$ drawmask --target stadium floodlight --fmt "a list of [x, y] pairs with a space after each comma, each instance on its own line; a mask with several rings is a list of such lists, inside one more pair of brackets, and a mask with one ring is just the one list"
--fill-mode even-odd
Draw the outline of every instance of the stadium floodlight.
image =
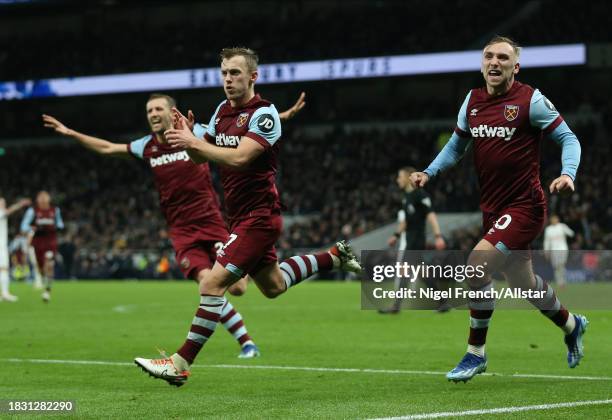
[[[475, 71], [479, 70], [481, 50], [466, 51], [340, 59], [269, 64], [259, 65], [259, 84], [288, 83], [348, 79], [449, 73]], [[17, 81], [0, 82], [0, 100], [124, 93], [133, 92], [206, 88], [221, 86], [219, 67], [207, 68], [123, 74]], [[527, 68], [584, 65], [586, 61], [586, 46], [582, 44], [524, 47], [521, 53], [521, 67]]]

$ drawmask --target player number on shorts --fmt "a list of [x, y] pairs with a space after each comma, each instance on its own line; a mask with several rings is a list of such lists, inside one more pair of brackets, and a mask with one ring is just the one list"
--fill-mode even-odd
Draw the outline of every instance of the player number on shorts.
[[506, 228], [511, 223], [512, 219], [510, 215], [508, 214], [504, 214], [506, 215], [501, 216], [496, 222], [494, 226], [497, 229], [502, 230]]
[[237, 239], [237, 235], [232, 233], [232, 234], [229, 235], [229, 239], [228, 240], [221, 248], [221, 250], [225, 250], [229, 245]]

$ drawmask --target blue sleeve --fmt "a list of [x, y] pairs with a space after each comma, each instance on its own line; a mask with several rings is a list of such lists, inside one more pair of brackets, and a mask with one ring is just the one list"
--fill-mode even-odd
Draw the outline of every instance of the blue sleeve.
[[457, 128], [466, 133], [470, 133], [467, 115], [467, 109], [470, 98], [472, 92], [470, 91], [467, 95], [462, 105], [458, 114], [457, 123]]
[[[533, 93], [530, 103], [529, 117], [531, 126], [544, 130], [551, 128], [555, 129], [562, 119], [559, 113], [551, 102], [537, 89]], [[553, 124], [557, 124], [552, 127]]]
[[34, 213], [34, 209], [30, 206], [26, 211], [23, 217], [20, 227], [20, 231], [23, 233], [27, 233], [31, 231], [31, 225], [34, 219], [35, 214]]
[[445, 146], [430, 165], [424, 171], [430, 178], [435, 176], [453, 166], [462, 158], [468, 146], [471, 142], [471, 138], [463, 138], [454, 132]]
[[561, 174], [565, 174], [569, 176], [574, 180], [576, 176], [577, 171], [580, 161], [581, 151], [581, 147], [578, 139], [565, 122], [564, 121], [554, 129], [549, 135], [554, 141], [562, 147], [562, 169]]
[[265, 147], [269, 146], [273, 146], [280, 137], [282, 132], [280, 119], [277, 111], [273, 104], [269, 106], [258, 108], [253, 114], [249, 122], [249, 129], [246, 135], [247, 136], [257, 141]]
[[205, 137], [204, 136], [206, 132], [207, 126], [199, 123], [195, 123], [193, 130], [193, 134], [197, 137], [201, 139]]
[[540, 129], [562, 147], [562, 169], [561, 174], [565, 174], [575, 179], [580, 160], [581, 150], [580, 144], [576, 136], [570, 129], [554, 106], [540, 91], [536, 89], [533, 94], [531, 99], [529, 116], [531, 125]]
[[215, 130], [217, 116], [222, 105], [226, 103], [226, 101], [224, 101], [219, 104], [211, 118], [209, 123], [206, 129], [205, 134], [209, 135], [209, 136], [214, 138], [216, 135], [216, 128]]
[[130, 142], [128, 146], [128, 151], [134, 156], [141, 159], [143, 158], [143, 154], [146, 145], [152, 138], [151, 134], [141, 138]]
[[55, 216], [56, 228], [59, 229], [64, 229], [64, 224], [59, 207], [56, 207]]

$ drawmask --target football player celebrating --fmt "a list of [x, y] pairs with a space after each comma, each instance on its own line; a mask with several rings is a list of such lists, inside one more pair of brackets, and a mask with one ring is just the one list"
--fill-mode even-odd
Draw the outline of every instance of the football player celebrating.
[[347, 244], [339, 242], [327, 252], [293, 257], [278, 264], [275, 245], [282, 231], [281, 204], [275, 182], [281, 132], [280, 118], [275, 106], [255, 93], [254, 86], [258, 76], [258, 58], [255, 52], [246, 48], [226, 48], [221, 51], [221, 71], [226, 99], [219, 105], [211, 118], [203, 141], [192, 134], [189, 120], [176, 111], [176, 126], [165, 133], [170, 145], [188, 153], [196, 162], [215, 161], [219, 166], [224, 192], [230, 235], [220, 250], [211, 272], [200, 285], [201, 300], [184, 344], [170, 357], [159, 359], [136, 358], [135, 363], [151, 375], [177, 386], [183, 385], [190, 374], [190, 367], [201, 349], [214, 332], [226, 300], [225, 291], [247, 273], [251, 277], [266, 297], [274, 298], [318, 272], [338, 268], [348, 271], [360, 271], [361, 267]]
[[[543, 136], [547, 136], [562, 146], [562, 172], [549, 186], [550, 193], [570, 193], [574, 191], [574, 182], [580, 158], [580, 145], [578, 140], [550, 101], [538, 90], [514, 80], [519, 70], [520, 47], [511, 39], [498, 36], [489, 41], [483, 50], [481, 70], [486, 86], [469, 92], [460, 109], [456, 128], [448, 143], [424, 172], [413, 173], [412, 178], [416, 186], [422, 187], [432, 178], [458, 162], [468, 146], [472, 148], [481, 191], [480, 207], [483, 213], [484, 238], [475, 246], [468, 259], [468, 266], [486, 266], [488, 273], [502, 271], [513, 287], [542, 292], [542, 299], [528, 299], [564, 332], [568, 352], [567, 361], [570, 368], [576, 368], [583, 356], [582, 338], [588, 323], [584, 316], [572, 314], [562, 305], [549, 285], [533, 273], [530, 254], [519, 250], [528, 250], [531, 242], [541, 233], [546, 219], [546, 201], [540, 182], [540, 142]], [[447, 374], [448, 380], [465, 381], [486, 370], [485, 340], [494, 307], [494, 299], [469, 299], [470, 317], [470, 329], [467, 352], [457, 366]], [[481, 278], [473, 277], [467, 282], [472, 290], [486, 292], [492, 290], [491, 278], [487, 275]]]
[[37, 193], [35, 206], [27, 208], [21, 223], [21, 233], [26, 235], [30, 238], [32, 246], [35, 252], [37, 266], [41, 272], [44, 285], [44, 290], [42, 294], [42, 298], [44, 302], [49, 303], [51, 296], [51, 292], [54, 275], [55, 260], [57, 255], [57, 231], [65, 228], [59, 207], [51, 206], [51, 195], [44, 190]]
[[[208, 275], [215, 260], [218, 247], [227, 240], [227, 229], [221, 215], [217, 196], [212, 185], [210, 170], [208, 164], [195, 164], [184, 151], [169, 146], [164, 132], [172, 127], [172, 108], [177, 105], [173, 97], [163, 94], [151, 94], [146, 104], [146, 114], [151, 133], [128, 144], [116, 143], [84, 134], [67, 127], [54, 117], [43, 114], [44, 125], [59, 133], [73, 138], [85, 147], [101, 155], [125, 158], [132, 157], [146, 161], [152, 172], [159, 195], [160, 206], [169, 227], [169, 234], [176, 253], [176, 259], [184, 276], [200, 283]], [[249, 335], [240, 313], [236, 311], [230, 302], [226, 300], [221, 313], [221, 322], [241, 346], [240, 358], [251, 358], [259, 355], [259, 350]], [[305, 93], [302, 93], [293, 107], [281, 114], [286, 119], [291, 118], [305, 106]], [[237, 296], [245, 293], [247, 281], [246, 277], [231, 288], [229, 292]], [[205, 128], [199, 124], [193, 124], [194, 133], [203, 137]], [[190, 118], [194, 115], [189, 112]]]

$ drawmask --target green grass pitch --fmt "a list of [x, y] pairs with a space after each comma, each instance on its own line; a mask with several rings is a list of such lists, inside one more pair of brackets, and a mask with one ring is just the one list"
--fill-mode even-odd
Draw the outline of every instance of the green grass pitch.
[[[221, 325], [200, 356], [187, 384], [179, 389], [149, 377], [132, 363], [134, 356], [155, 357], [157, 346], [171, 353], [183, 342], [198, 301], [196, 286], [189, 282], [57, 282], [50, 305], [41, 303], [40, 293], [23, 284], [13, 285], [12, 291], [20, 297], [19, 303], [0, 302], [0, 399], [71, 400], [76, 402], [75, 418], [370, 418], [612, 399], [612, 311], [584, 311], [591, 323], [585, 337], [586, 355], [578, 369], [567, 369], [562, 333], [548, 320], [535, 311], [500, 310], [494, 314], [488, 338], [489, 369], [486, 375], [479, 375], [467, 384], [448, 383], [443, 375], [463, 356], [468, 329], [468, 313], [462, 309], [443, 314], [426, 311], [406, 311], [394, 317], [360, 309], [360, 291], [358, 283], [311, 282], [299, 286], [275, 300], [266, 300], [252, 284], [244, 297], [229, 299], [243, 315], [249, 331], [263, 353], [261, 358], [246, 361], [237, 359], [238, 346]], [[467, 418], [612, 418], [612, 403], [471, 416]], [[117, 362], [113, 364], [52, 363], [51, 360]], [[602, 286], [602, 292], [610, 296], [611, 288]]]

